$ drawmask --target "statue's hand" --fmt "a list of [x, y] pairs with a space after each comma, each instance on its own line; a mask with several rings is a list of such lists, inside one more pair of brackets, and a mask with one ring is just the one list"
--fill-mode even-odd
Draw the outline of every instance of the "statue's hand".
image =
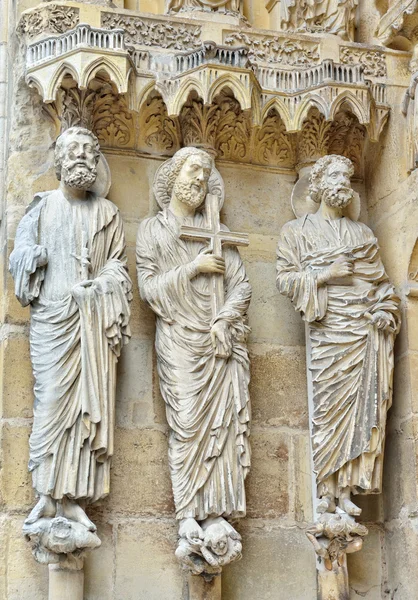
[[380, 330], [385, 330], [392, 331], [393, 327], [391, 317], [387, 312], [383, 311], [378, 311], [373, 314], [371, 320], [372, 324], [376, 326]]
[[217, 357], [226, 359], [230, 357], [232, 352], [232, 336], [229, 327], [228, 322], [221, 320], [218, 321], [212, 326], [211, 333], [212, 344], [215, 351]]
[[47, 249], [44, 247], [40, 245], [34, 245], [33, 250], [36, 261], [38, 267], [41, 267], [46, 265], [48, 261], [47, 253]]
[[93, 287], [94, 281], [92, 280], [86, 280], [76, 284], [72, 289], [71, 292], [74, 299], [78, 304], [82, 303], [85, 298], [92, 295], [93, 291]]
[[225, 262], [223, 258], [224, 257], [213, 255], [210, 249], [206, 249], [198, 255], [192, 264], [194, 265], [198, 273], [214, 273], [225, 274]]
[[346, 255], [342, 255], [334, 261], [331, 265], [324, 269], [319, 273], [318, 280], [320, 284], [328, 283], [336, 279], [342, 279], [347, 278], [352, 276], [354, 271], [354, 263], [352, 259]]

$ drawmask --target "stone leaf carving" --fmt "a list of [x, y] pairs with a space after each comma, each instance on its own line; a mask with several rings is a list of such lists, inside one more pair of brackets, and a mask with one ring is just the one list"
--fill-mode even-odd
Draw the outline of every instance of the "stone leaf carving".
[[25, 524], [23, 528], [23, 533], [31, 543], [33, 555], [37, 562], [44, 564], [59, 564], [61, 568], [76, 570], [81, 569], [83, 565], [83, 560], [87, 552], [100, 546], [101, 542], [97, 534], [91, 531], [82, 524], [68, 519], [64, 517], [57, 517], [53, 518], [41, 518], [33, 524]]
[[333, 121], [327, 121], [317, 108], [309, 110], [308, 118], [304, 121], [298, 144], [298, 160], [299, 164], [311, 163], [321, 157], [331, 153], [345, 156], [353, 162], [356, 174], [361, 176], [363, 165], [363, 154], [366, 131], [364, 126], [360, 124], [355, 116], [346, 111], [339, 112]]
[[295, 146], [294, 139], [286, 131], [283, 121], [274, 109], [271, 109], [268, 114], [261, 127], [254, 135], [255, 139], [254, 144], [253, 157], [254, 163], [292, 168], [295, 163]]
[[304, 0], [281, 0], [280, 8], [281, 14], [281, 28], [288, 31], [297, 32], [328, 33], [339, 35], [344, 39], [348, 39], [352, 38], [353, 29], [356, 10], [358, 4], [358, 0], [321, 0], [309, 3]]
[[127, 106], [125, 97], [117, 93], [109, 82], [101, 79], [96, 79], [92, 81], [89, 88], [80, 90], [72, 78], [63, 79], [63, 86], [58, 91], [55, 102], [44, 105], [44, 109], [56, 125], [57, 134], [71, 127], [80, 126], [91, 130], [98, 136], [100, 143], [107, 147], [133, 147], [135, 143], [135, 130], [134, 117]]
[[166, 154], [172, 154], [181, 147], [181, 133], [178, 121], [168, 117], [166, 105], [160, 95], [148, 99], [142, 107], [139, 118], [140, 122], [140, 134], [139, 147], [145, 149], [151, 149], [156, 152]]
[[21, 35], [25, 35], [29, 38], [33, 38], [42, 33], [60, 34], [75, 27], [79, 21], [79, 9], [74, 7], [53, 4], [49, 4], [40, 8], [33, 12], [28, 12], [23, 14], [17, 27], [17, 33]]
[[101, 144], [107, 147], [133, 147], [135, 143], [134, 135], [134, 121], [132, 113], [129, 110], [124, 96], [116, 94], [111, 85], [107, 85], [97, 92], [93, 108], [93, 129], [97, 136]]
[[[250, 467], [249, 427], [250, 421], [248, 334], [247, 313], [251, 296], [251, 288], [240, 256], [235, 246], [248, 244], [248, 236], [231, 232], [220, 223], [220, 196], [206, 191], [218, 187], [223, 188], [222, 180], [209, 154], [200, 149], [185, 146], [157, 171], [154, 189], [162, 210], [154, 217], [144, 220], [139, 227], [137, 242], [137, 265], [139, 289], [142, 297], [156, 314], [157, 321], [156, 350], [161, 393], [165, 401], [167, 420], [172, 433], [169, 437], [169, 462], [179, 530], [179, 542], [176, 554], [181, 563], [193, 573], [200, 573], [209, 578], [220, 572], [223, 567], [241, 556], [241, 540], [227, 520], [244, 516], [246, 511], [244, 482]], [[210, 185], [213, 177], [219, 180], [218, 186]]]
[[147, 46], [155, 46], [163, 48], [184, 51], [201, 45], [201, 26], [196, 25], [153, 20], [131, 16], [127, 16], [114, 13], [102, 13], [102, 27], [109, 29], [123, 29], [125, 32], [125, 40], [127, 43]]
[[37, 194], [18, 227], [13, 251], [10, 256], [10, 270], [15, 282], [15, 293], [20, 303], [31, 308], [30, 332], [31, 358], [35, 383], [34, 421], [31, 434], [29, 467], [38, 500], [25, 522], [25, 533], [36, 545], [35, 557], [43, 562], [54, 559], [47, 553], [75, 555], [80, 550], [97, 546], [95, 527], [78, 501], [85, 505], [106, 497], [109, 492], [110, 470], [112, 456], [117, 362], [122, 348], [130, 338], [129, 322], [132, 286], [126, 267], [125, 241], [121, 216], [115, 205], [91, 191], [97, 185], [100, 150], [97, 138], [87, 129], [72, 126], [57, 139], [55, 151], [55, 170], [60, 183], [58, 189]]
[[340, 62], [343, 64], [348, 64], [350, 65], [359, 64], [363, 65], [364, 70], [363, 71], [365, 76], [374, 77], [387, 77], [387, 72], [386, 57], [384, 52], [368, 50], [360, 50], [346, 46], [341, 48], [340, 49]]
[[[367, 531], [353, 521], [362, 511], [351, 499], [354, 494], [373, 494], [381, 491], [384, 447], [387, 412], [391, 405], [395, 337], [400, 327], [400, 301], [382, 263], [376, 238], [367, 226], [348, 217], [348, 212], [356, 197], [349, 181], [355, 170], [349, 159], [335, 155], [328, 155], [318, 160], [310, 172], [306, 214], [284, 225], [279, 239], [277, 251], [277, 285], [279, 292], [289, 298], [306, 323], [308, 384], [310, 409], [312, 415], [311, 440], [314, 473], [316, 478], [317, 512], [321, 517], [308, 533], [317, 553], [326, 560], [328, 570], [336, 562], [345, 566], [344, 553], [361, 549], [361, 539]], [[313, 202], [318, 210], [312, 214], [307, 206]]]
[[240, 32], [234, 32], [227, 35], [224, 40], [224, 44], [232, 46], [244, 46], [248, 48], [249, 52], [249, 58], [255, 61], [262, 61], [270, 63], [275, 63], [283, 65], [302, 66], [309, 66], [318, 63], [320, 59], [319, 52], [319, 45], [314, 43], [308, 43], [297, 41], [286, 40], [284, 37], [258, 36]]
[[311, 542], [317, 555], [324, 561], [326, 569], [330, 571], [334, 568], [344, 566], [346, 554], [354, 553], [361, 550], [363, 545], [363, 539], [368, 533], [367, 528], [363, 525], [356, 522], [354, 518], [337, 508], [335, 513], [325, 513], [321, 515], [315, 523], [306, 529], [306, 535]]
[[232, 96], [222, 93], [214, 99], [214, 104], [204, 106], [202, 99], [191, 99], [182, 110], [180, 117], [180, 124], [184, 143], [188, 145], [198, 145], [212, 148], [216, 151], [218, 158], [240, 162], [250, 162], [272, 166], [293, 167], [295, 160], [295, 153], [292, 138], [287, 134], [282, 120], [275, 110], [270, 111], [261, 128], [252, 128], [250, 115], [242, 111], [237, 100]]

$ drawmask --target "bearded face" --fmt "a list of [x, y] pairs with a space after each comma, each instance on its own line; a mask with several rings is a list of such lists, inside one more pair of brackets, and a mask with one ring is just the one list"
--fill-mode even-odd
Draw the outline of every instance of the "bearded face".
[[61, 179], [66, 186], [82, 190], [87, 190], [92, 187], [97, 177], [97, 158], [91, 138], [86, 135], [76, 133], [68, 139], [63, 152], [64, 155], [61, 167]]
[[331, 163], [324, 175], [321, 183], [322, 199], [328, 207], [343, 209], [348, 206], [354, 198], [354, 191], [351, 186], [350, 181], [350, 173], [348, 167], [344, 164], [338, 161]]
[[211, 163], [204, 157], [197, 155], [191, 155], [185, 162], [173, 186], [173, 195], [181, 202], [192, 208], [197, 209], [204, 202], [208, 189], [208, 182], [212, 167]]
[[325, 203], [329, 206], [333, 208], [345, 208], [350, 204], [354, 197], [354, 190], [350, 187], [340, 186], [336, 188], [328, 185], [324, 188], [322, 197]]

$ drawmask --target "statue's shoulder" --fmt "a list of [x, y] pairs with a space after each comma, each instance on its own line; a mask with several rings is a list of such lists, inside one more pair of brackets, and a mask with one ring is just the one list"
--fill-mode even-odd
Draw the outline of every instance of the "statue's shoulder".
[[289, 221], [284, 224], [281, 230], [281, 233], [293, 233], [297, 232], [301, 230], [305, 224], [309, 216], [310, 215], [303, 215], [302, 217], [296, 218]]
[[39, 192], [35, 194], [33, 199], [31, 203], [27, 207], [25, 213], [27, 215], [35, 216], [35, 214], [39, 212], [41, 208], [45, 203], [48, 197], [53, 194], [57, 190], [51, 190], [49, 191]]

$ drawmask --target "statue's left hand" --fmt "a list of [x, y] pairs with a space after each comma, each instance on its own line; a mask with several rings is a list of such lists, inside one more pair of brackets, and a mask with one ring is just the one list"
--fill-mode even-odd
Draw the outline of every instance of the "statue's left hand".
[[383, 311], [378, 311], [372, 315], [372, 322], [379, 330], [392, 331], [393, 327], [391, 316], [387, 312]]
[[71, 292], [73, 297], [79, 305], [84, 299], [92, 294], [94, 290], [94, 280], [86, 280], [76, 284], [73, 288]]
[[211, 332], [212, 343], [215, 353], [217, 357], [226, 359], [230, 357], [232, 352], [232, 336], [227, 322], [220, 320], [215, 323], [212, 327]]

